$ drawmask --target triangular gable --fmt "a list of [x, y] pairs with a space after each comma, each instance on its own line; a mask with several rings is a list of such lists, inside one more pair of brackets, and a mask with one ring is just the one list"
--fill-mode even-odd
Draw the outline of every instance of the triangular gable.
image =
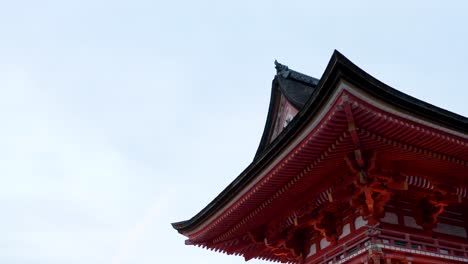
[[266, 149], [270, 143], [274, 141], [277, 136], [284, 130], [302, 108], [310, 97], [318, 83], [318, 79], [302, 74], [290, 69], [286, 66], [275, 61], [275, 64], [277, 72], [272, 84], [272, 91], [268, 115], [263, 135], [258, 149], [256, 155], [256, 157]]

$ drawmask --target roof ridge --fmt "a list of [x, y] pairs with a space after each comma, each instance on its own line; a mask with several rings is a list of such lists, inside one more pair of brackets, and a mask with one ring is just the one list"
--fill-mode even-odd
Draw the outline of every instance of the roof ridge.
[[280, 75], [284, 78], [292, 79], [309, 84], [315, 86], [319, 83], [319, 79], [310, 76], [291, 69], [286, 65], [280, 63], [275, 59], [274, 63], [277, 73], [276, 75]]

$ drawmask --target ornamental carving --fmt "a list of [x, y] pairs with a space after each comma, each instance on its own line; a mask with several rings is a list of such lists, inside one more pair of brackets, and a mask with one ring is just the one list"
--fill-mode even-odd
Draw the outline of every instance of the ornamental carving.
[[417, 224], [421, 226], [427, 231], [432, 231], [432, 229], [436, 227], [438, 218], [439, 215], [443, 213], [444, 210], [449, 204], [461, 202], [461, 198], [456, 194], [452, 187], [448, 186], [440, 185], [435, 185], [434, 189], [435, 191], [433, 195], [425, 197], [419, 201], [418, 205], [415, 209], [416, 215], [415, 219]]

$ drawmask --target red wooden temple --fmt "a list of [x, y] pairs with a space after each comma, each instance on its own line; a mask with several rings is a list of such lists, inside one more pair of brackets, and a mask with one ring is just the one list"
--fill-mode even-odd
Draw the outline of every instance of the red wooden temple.
[[323, 75], [319, 80], [292, 70], [276, 62], [277, 73], [273, 80], [270, 106], [265, 128], [260, 145], [253, 161], [221, 194], [190, 220], [172, 224], [174, 228], [187, 237], [186, 243], [225, 253], [243, 256], [247, 260], [254, 258], [286, 263], [468, 263], [468, 122], [467, 118], [442, 109], [395, 90], [374, 78], [356, 66], [336, 50]]

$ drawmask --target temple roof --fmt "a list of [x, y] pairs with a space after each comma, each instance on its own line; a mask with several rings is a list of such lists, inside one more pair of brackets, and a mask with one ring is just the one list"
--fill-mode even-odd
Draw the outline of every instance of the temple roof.
[[[456, 114], [432, 105], [410, 96], [390, 87], [371, 76], [355, 65], [340, 53], [335, 51], [323, 75], [319, 80], [294, 71], [283, 65], [277, 63], [277, 74], [273, 81], [270, 109], [261, 143], [254, 159], [250, 165], [210, 203], [190, 220], [174, 223], [173, 227], [183, 234], [191, 232], [210, 219], [217, 213], [222, 210], [254, 180], [259, 177], [259, 173], [282, 151], [287, 147], [305, 127], [305, 125], [315, 118], [319, 112], [329, 100], [337, 86], [338, 82], [344, 80], [381, 102], [426, 122], [463, 135], [468, 134], [468, 118]], [[279, 93], [283, 94], [292, 104], [300, 110], [296, 116], [291, 122], [273, 141], [269, 142], [273, 121], [272, 112], [277, 103], [277, 97]]]
[[277, 73], [274, 79], [273, 84], [273, 90], [276, 85], [279, 89], [296, 108], [301, 109], [309, 98], [320, 80], [309, 76], [295, 71], [290, 69], [286, 66], [275, 61], [275, 66]]
[[290, 69], [288, 66], [281, 64], [275, 60], [275, 66], [277, 73], [272, 82], [272, 89], [270, 100], [270, 104], [267, 119], [262, 137], [257, 151], [255, 157], [257, 157], [267, 146], [272, 140], [272, 136], [280, 100], [280, 96], [283, 95], [289, 103], [294, 106], [297, 110], [301, 110], [317, 86], [319, 80], [317, 79]]

